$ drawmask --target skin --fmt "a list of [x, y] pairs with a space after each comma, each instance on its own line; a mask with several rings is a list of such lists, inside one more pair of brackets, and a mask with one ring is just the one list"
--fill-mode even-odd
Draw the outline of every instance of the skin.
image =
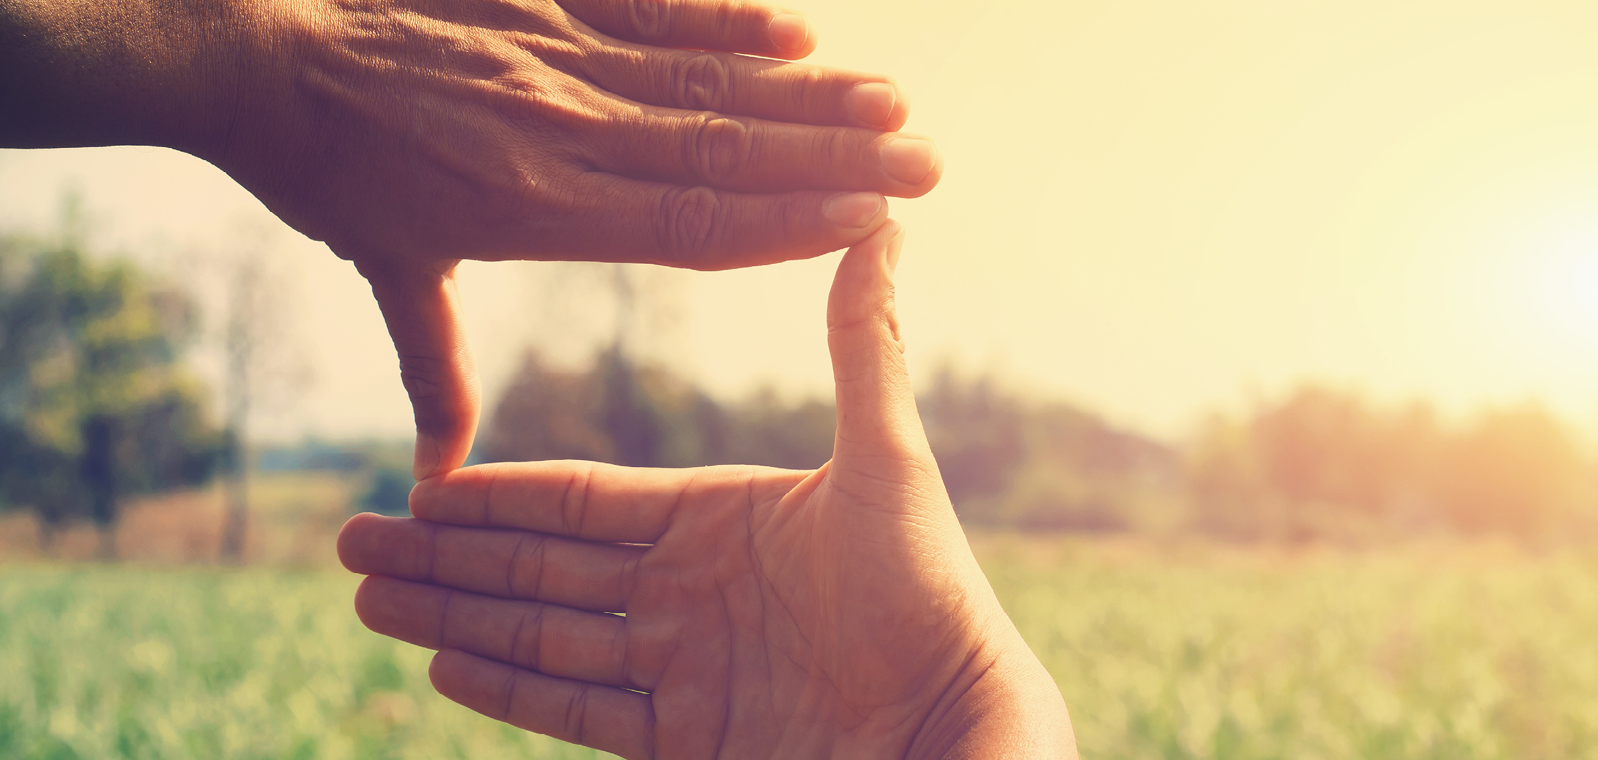
[[891, 276], [903, 235], [891, 222], [843, 256], [829, 301], [827, 320], [836, 384], [838, 423], [833, 460], [813, 472], [726, 466], [680, 470], [636, 469], [569, 461], [484, 465], [451, 472], [420, 483], [410, 496], [414, 520], [362, 514], [348, 521], [339, 538], [340, 557], [350, 570], [369, 575], [355, 596], [358, 615], [374, 631], [438, 651], [430, 671], [438, 692], [491, 718], [630, 758], [1076, 758], [1074, 739], [1059, 690], [1001, 609], [960, 529], [917, 416], [894, 309]]
[[462, 329], [453, 273], [462, 258], [646, 262], [699, 269], [722, 269], [813, 256], [862, 241], [887, 220], [886, 196], [916, 197], [930, 190], [941, 176], [942, 160], [930, 140], [897, 133], [909, 113], [902, 92], [886, 77], [781, 62], [809, 54], [817, 37], [801, 15], [754, 0], [0, 0], [0, 147], [47, 147], [138, 144], [173, 147], [212, 162], [245, 186], [286, 222], [350, 260], [370, 282], [399, 354], [402, 380], [413, 402], [418, 432], [414, 470], [418, 479], [460, 467], [470, 449], [481, 403], [475, 371]]

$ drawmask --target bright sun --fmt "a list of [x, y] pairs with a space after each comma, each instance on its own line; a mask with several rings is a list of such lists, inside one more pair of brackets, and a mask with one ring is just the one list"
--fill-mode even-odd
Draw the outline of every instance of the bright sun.
[[1539, 309], [1548, 327], [1561, 334], [1579, 336], [1585, 340], [1598, 340], [1598, 232], [1572, 237], [1550, 250], [1540, 269]]

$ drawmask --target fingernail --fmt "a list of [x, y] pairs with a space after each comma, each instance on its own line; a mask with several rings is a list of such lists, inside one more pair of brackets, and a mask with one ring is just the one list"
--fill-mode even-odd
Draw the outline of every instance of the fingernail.
[[439, 447], [436, 440], [432, 436], [418, 432], [416, 439], [413, 460], [413, 478], [418, 481], [424, 480], [432, 474], [437, 467], [440, 459]]
[[876, 128], [884, 127], [891, 116], [897, 100], [897, 91], [893, 85], [886, 83], [863, 83], [854, 87], [846, 94], [844, 102], [846, 112], [849, 117], [862, 126]]
[[795, 14], [780, 14], [773, 17], [768, 26], [768, 36], [773, 46], [779, 51], [790, 52], [802, 50], [808, 40], [809, 34], [809, 27], [805, 17]]
[[847, 192], [833, 195], [823, 202], [822, 213], [827, 220], [840, 227], [849, 228], [858, 228], [866, 226], [880, 211], [885, 201], [882, 195], [874, 192]]
[[930, 140], [900, 137], [889, 140], [880, 150], [880, 159], [884, 169], [892, 178], [907, 184], [916, 185], [925, 180], [935, 166], [937, 155], [936, 146]]

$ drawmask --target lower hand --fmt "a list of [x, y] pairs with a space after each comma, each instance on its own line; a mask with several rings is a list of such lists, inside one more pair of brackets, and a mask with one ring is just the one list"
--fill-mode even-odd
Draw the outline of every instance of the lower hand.
[[340, 533], [340, 557], [352, 571], [371, 575], [356, 594], [357, 613], [375, 631], [439, 651], [430, 670], [434, 685], [443, 695], [501, 721], [631, 758], [886, 757], [1074, 758], [1076, 752], [1060, 692], [1004, 614], [963, 538], [917, 416], [893, 305], [891, 274], [903, 235], [892, 222], [844, 256], [830, 296], [827, 321], [837, 387], [838, 425], [833, 460], [812, 472], [726, 466], [679, 470], [634, 469], [575, 461], [486, 465], [450, 472], [418, 484], [410, 499], [415, 520], [358, 515]]

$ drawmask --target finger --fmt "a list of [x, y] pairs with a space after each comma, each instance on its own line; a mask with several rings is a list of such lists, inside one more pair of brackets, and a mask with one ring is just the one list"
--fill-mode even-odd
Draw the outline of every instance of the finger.
[[816, 35], [804, 16], [777, 6], [743, 0], [562, 0], [561, 5], [576, 17], [599, 31], [619, 39], [660, 47], [726, 51], [784, 58], [802, 58], [815, 49]]
[[620, 689], [546, 676], [458, 651], [441, 651], [433, 658], [429, 673], [433, 686], [441, 695], [491, 718], [531, 731], [635, 760], [653, 757], [654, 714], [649, 696]]
[[593, 171], [580, 190], [589, 198], [584, 207], [593, 209], [591, 221], [563, 242], [566, 253], [574, 258], [603, 260], [625, 250], [628, 260], [703, 270], [729, 269], [818, 256], [862, 240], [887, 218], [887, 204], [880, 194], [865, 192], [834, 193], [805, 191], [777, 194], [752, 194], [633, 180]]
[[623, 612], [644, 548], [587, 542], [526, 531], [471, 529], [421, 520], [387, 517], [365, 513], [352, 517], [340, 532], [337, 543], [340, 559], [348, 570], [362, 575], [381, 575], [511, 599], [534, 600], [597, 612]]
[[838, 422], [835, 462], [883, 452], [919, 451], [926, 445], [904, 359], [904, 347], [896, 315], [892, 279], [905, 233], [897, 223], [891, 220], [868, 239], [847, 251], [841, 261], [827, 302], [828, 338], [835, 380]]
[[602, 130], [590, 159], [597, 169], [620, 175], [682, 185], [698, 185], [748, 192], [771, 192], [794, 189], [874, 191], [897, 197], [917, 197], [930, 191], [942, 176], [942, 158], [934, 143], [924, 137], [854, 128], [799, 125], [699, 112], [644, 107], [638, 115], [644, 126], [625, 120], [610, 121]]
[[370, 576], [357, 588], [355, 609], [362, 622], [374, 632], [429, 649], [456, 649], [554, 676], [635, 689], [646, 687], [633, 681], [626, 671], [627, 636], [625, 618], [614, 615], [586, 612], [539, 602], [509, 600], [380, 576]]
[[639, 103], [682, 110], [705, 111], [801, 124], [861, 127], [874, 130], [897, 131], [908, 120], [909, 102], [894, 80], [886, 76], [711, 52], [696, 52], [627, 46], [598, 49], [580, 63], [587, 78], [607, 91]]
[[735, 491], [741, 481], [727, 474], [740, 468], [651, 469], [629, 468], [591, 462], [551, 461], [480, 465], [455, 471], [418, 484], [411, 494], [410, 505], [413, 515], [425, 520], [469, 527], [515, 528], [596, 541], [652, 544], [665, 530], [675, 510], [691, 491], [707, 492], [721, 487]]
[[413, 270], [401, 271], [366, 268], [361, 271], [368, 278], [399, 356], [401, 379], [412, 403], [417, 431], [412, 475], [419, 480], [462, 466], [469, 453], [478, 421], [480, 394], [476, 370], [467, 344], [452, 267], [441, 274]]

